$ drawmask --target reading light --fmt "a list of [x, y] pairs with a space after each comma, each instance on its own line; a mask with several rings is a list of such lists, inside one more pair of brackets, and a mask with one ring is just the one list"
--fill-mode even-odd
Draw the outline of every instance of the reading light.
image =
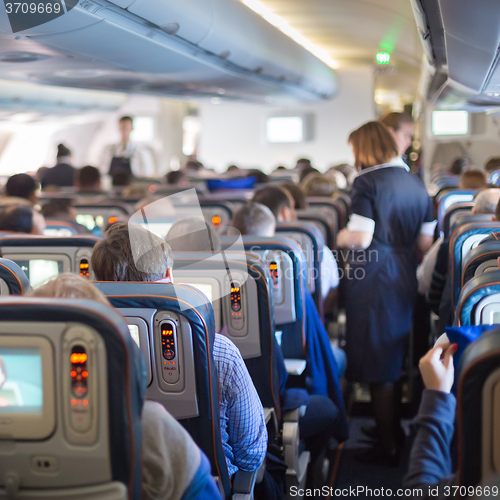
[[391, 57], [391, 55], [387, 52], [380, 52], [376, 54], [376, 60], [378, 64], [382, 65], [389, 64]]

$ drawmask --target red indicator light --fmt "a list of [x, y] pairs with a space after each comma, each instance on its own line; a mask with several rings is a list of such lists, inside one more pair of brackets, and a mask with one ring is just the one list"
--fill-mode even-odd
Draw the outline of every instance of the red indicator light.
[[149, 187], [149, 191], [153, 193], [156, 192], [157, 188], [157, 186], [155, 185], [150, 185]]
[[77, 376], [77, 372], [74, 370], [72, 371], [71, 372], [71, 377], [73, 378]]
[[112, 224], [116, 222], [118, 220], [117, 217], [112, 216], [112, 218], [111, 216], [108, 220], [108, 223]]
[[87, 371], [83, 371], [82, 373], [82, 377], [84, 378], [88, 377], [88, 373]]
[[213, 216], [212, 219], [212, 224], [215, 226], [219, 226], [221, 224], [222, 220], [220, 216]]
[[88, 400], [84, 399], [86, 400], [83, 400], [83, 404], [84, 406], [88, 405]]
[[76, 405], [76, 400], [74, 399], [71, 400], [71, 405]]
[[72, 353], [70, 359], [71, 363], [76, 364], [81, 364], [86, 362], [87, 361], [87, 357], [86, 353]]

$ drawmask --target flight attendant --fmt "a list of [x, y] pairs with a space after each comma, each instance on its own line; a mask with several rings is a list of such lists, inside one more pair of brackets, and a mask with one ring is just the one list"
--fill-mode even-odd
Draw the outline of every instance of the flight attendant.
[[352, 194], [352, 214], [347, 228], [338, 233], [338, 247], [350, 249], [346, 277], [346, 302], [347, 330], [346, 334], [347, 376], [351, 381], [369, 383], [374, 414], [377, 427], [364, 429], [366, 433], [378, 439], [374, 448], [357, 458], [362, 461], [397, 465], [399, 461], [399, 446], [402, 430], [399, 423], [401, 396], [400, 377], [409, 339], [414, 304], [417, 293], [417, 249], [425, 253], [432, 244], [435, 224], [431, 201], [421, 180], [410, 173], [408, 167], [401, 158], [396, 143], [385, 125], [379, 122], [368, 122], [350, 134], [349, 141], [355, 155], [355, 165], [359, 172], [353, 183]]
[[119, 143], [110, 145], [105, 148], [104, 155], [102, 162], [102, 172], [113, 177], [117, 174], [124, 174], [133, 177], [152, 177], [155, 173], [155, 167], [153, 158], [150, 151], [146, 148], [134, 143], [130, 140], [130, 136], [134, 128], [133, 123], [133, 119], [129, 116], [124, 116], [120, 118], [118, 126], [121, 138]]

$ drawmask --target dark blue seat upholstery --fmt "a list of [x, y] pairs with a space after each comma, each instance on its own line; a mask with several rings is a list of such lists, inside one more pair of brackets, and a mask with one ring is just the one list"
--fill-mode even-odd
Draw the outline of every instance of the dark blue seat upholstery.
[[3, 280], [7, 286], [9, 295], [23, 295], [28, 292], [29, 292], [30, 288], [29, 280], [23, 270], [14, 262], [8, 259], [0, 258], [0, 280]]

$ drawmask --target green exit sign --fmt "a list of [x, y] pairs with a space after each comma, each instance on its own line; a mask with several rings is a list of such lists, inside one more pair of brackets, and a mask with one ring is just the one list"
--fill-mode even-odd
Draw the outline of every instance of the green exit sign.
[[391, 57], [391, 55], [387, 52], [380, 52], [376, 54], [376, 60], [379, 65], [389, 64]]

